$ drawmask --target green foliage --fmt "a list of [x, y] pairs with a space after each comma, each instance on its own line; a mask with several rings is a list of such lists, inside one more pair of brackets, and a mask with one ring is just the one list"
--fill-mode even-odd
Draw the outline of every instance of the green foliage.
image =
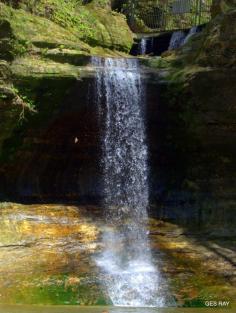
[[0, 93], [0, 99], [4, 100], [8, 99], [8, 96], [6, 94]]
[[33, 99], [32, 98], [32, 93], [30, 89], [26, 89], [19, 90], [16, 86], [12, 87], [12, 91], [23, 100], [24, 104], [32, 111], [30, 112], [35, 112], [35, 104]]
[[85, 6], [82, 5], [83, 0], [73, 0], [69, 1], [61, 0], [39, 0], [41, 1], [30, 0], [22, 3], [20, 7], [25, 9], [37, 15], [45, 17], [56, 23], [61, 26], [68, 29], [75, 29], [80, 32], [81, 38], [91, 37], [95, 37], [95, 34], [93, 26], [96, 21], [94, 19], [89, 13]]
[[12, 52], [13, 56], [17, 55], [22, 56], [24, 55], [30, 50], [31, 44], [28, 40], [15, 40], [12, 46]]
[[[40, 0], [34, 7], [33, 13], [28, 0], [26, 4], [22, 2], [20, 6], [21, 10], [12, 9], [10, 6], [4, 5], [0, 2], [0, 20], [6, 21], [6, 31], [10, 32], [12, 36], [6, 35], [10, 47], [0, 52], [0, 57], [12, 61], [16, 56], [30, 53], [35, 51], [35, 45], [37, 48], [58, 48], [61, 44], [67, 49], [74, 49], [89, 52], [92, 46], [100, 47], [128, 52], [132, 46], [133, 38], [132, 34], [123, 15], [113, 12], [107, 7], [98, 6], [96, 3], [92, 2], [87, 5], [81, 5], [81, 2], [60, 0]], [[102, 6], [103, 2], [99, 2]]]
[[109, 0], [93, 0], [94, 5], [97, 5], [103, 7], [110, 5], [111, 1]]

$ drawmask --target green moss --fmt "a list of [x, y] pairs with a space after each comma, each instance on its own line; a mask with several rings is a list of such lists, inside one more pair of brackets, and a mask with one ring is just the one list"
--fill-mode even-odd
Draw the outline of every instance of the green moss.
[[28, 51], [32, 48], [29, 44], [36, 44], [42, 42], [50, 44], [54, 46], [66, 45], [65, 46], [80, 50], [87, 49], [89, 50], [89, 47], [79, 39], [78, 35], [71, 31], [64, 29], [56, 24], [50, 21], [45, 18], [35, 16], [26, 12], [22, 10], [15, 10], [5, 5], [0, 4], [0, 18], [4, 19], [10, 23], [10, 27], [12, 32], [12, 36], [16, 39], [15, 45], [20, 44]]
[[57, 24], [67, 29], [72, 29], [76, 30], [79, 34], [80, 38], [86, 39], [88, 37], [95, 37], [95, 33], [93, 25], [97, 22], [84, 6], [80, 5], [80, 6], [77, 5], [77, 1], [69, 1], [69, 2], [61, 0], [49, 0], [45, 1], [41, 1], [34, 9], [34, 13], [44, 16], [48, 18]]
[[205, 300], [217, 300], [219, 299], [232, 300], [232, 296], [231, 293], [232, 289], [231, 285], [227, 283], [227, 280], [222, 277], [220, 277], [214, 273], [210, 273], [203, 269], [200, 260], [188, 258], [185, 253], [171, 253], [168, 257], [169, 261], [173, 263], [175, 268], [185, 270], [185, 274], [171, 278], [170, 277], [170, 282], [175, 294], [177, 294], [177, 298], [181, 303], [183, 300], [183, 306], [190, 307], [202, 307]]
[[163, 58], [159, 57], [153, 57], [155, 58], [141, 59], [141, 61], [142, 63], [147, 66], [158, 69], [168, 69], [170, 65], [170, 62], [167, 60]]
[[[6, 5], [0, 3], [0, 23], [4, 23], [4, 37], [0, 32], [0, 49], [2, 52], [10, 54], [7, 58], [14, 58], [14, 55], [22, 55], [35, 51], [35, 47], [44, 48], [53, 48], [63, 46], [67, 48], [90, 53], [92, 49], [88, 44], [129, 52], [133, 41], [132, 33], [129, 29], [124, 16], [101, 7], [97, 8], [92, 5], [86, 6], [77, 6], [70, 2], [50, 0], [45, 2], [41, 0], [34, 10], [38, 16], [29, 13], [24, 10], [16, 10]], [[45, 10], [49, 10], [50, 14], [46, 15]], [[3, 46], [7, 47], [4, 52]], [[4, 45], [1, 46], [4, 38]]]
[[[23, 133], [27, 126], [27, 120], [35, 119], [25, 111], [26, 106], [31, 112], [36, 106], [38, 113], [38, 121], [47, 120], [52, 112], [54, 105], [58, 105], [70, 86], [79, 78], [82, 70], [78, 67], [88, 64], [91, 55], [115, 56], [124, 54], [116, 50], [129, 51], [132, 44], [132, 35], [123, 16], [113, 12], [109, 8], [105, 9], [103, 4], [99, 7], [76, 5], [75, 2], [53, 1], [40, 1], [36, 7], [31, 7], [30, 1], [24, 1], [22, 8], [17, 10], [0, 2], [0, 58], [11, 61], [11, 66], [5, 61], [0, 61], [0, 83], [10, 86], [0, 94], [0, 105], [3, 109], [0, 120], [5, 129], [1, 128], [0, 145], [7, 139], [6, 148], [1, 156], [2, 159], [9, 159], [13, 157], [17, 148], [21, 145]], [[9, 138], [14, 130], [19, 132], [17, 142], [13, 141], [10, 149]], [[57, 91], [58, 84], [64, 90]], [[93, 47], [89, 46], [85, 41], [89, 42]], [[48, 86], [43, 83], [50, 82]], [[49, 10], [52, 14], [48, 15]]]
[[18, 80], [25, 77], [30, 77], [32, 78], [41, 76], [42, 77], [51, 77], [56, 79], [58, 77], [71, 77], [78, 78], [80, 73], [80, 69], [78, 67], [71, 65], [67, 63], [60, 63], [54, 62], [45, 58], [37, 57], [24, 57], [16, 59], [12, 64], [11, 67], [14, 76]]
[[31, 281], [26, 280], [22, 280], [20, 285], [11, 287], [8, 291], [7, 298], [8, 302], [16, 304], [28, 304], [61, 305], [105, 305], [110, 304], [106, 295], [101, 291], [101, 287], [96, 281], [92, 282], [86, 282], [86, 278], [73, 276], [71, 284], [71, 276], [68, 274], [59, 274], [46, 277], [36, 277], [31, 279]]
[[125, 52], [129, 52], [132, 46], [133, 42], [133, 36], [127, 25], [126, 21], [123, 15], [112, 11], [108, 11], [101, 8], [95, 8], [92, 6], [88, 6], [89, 14], [96, 19], [96, 33], [95, 37], [89, 37], [87, 41], [92, 45], [100, 46], [117, 50], [120, 50]]

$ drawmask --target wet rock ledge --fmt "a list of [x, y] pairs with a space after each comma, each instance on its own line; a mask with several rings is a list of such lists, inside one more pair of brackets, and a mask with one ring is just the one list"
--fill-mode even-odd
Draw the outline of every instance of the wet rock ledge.
[[[99, 283], [98, 270], [93, 259], [102, 248], [101, 235], [103, 231], [103, 219], [100, 213], [100, 208], [93, 206], [45, 205], [24, 205], [9, 203], [3, 203], [1, 209], [0, 224], [1, 228], [0, 243], [0, 260], [1, 268], [0, 285], [1, 303], [48, 304], [71, 304], [102, 305], [110, 302], [103, 287]], [[208, 238], [201, 233], [191, 233], [179, 226], [152, 218], [149, 223], [151, 246], [154, 259], [169, 281], [170, 290], [179, 305], [194, 306], [202, 304], [205, 299], [234, 299], [236, 294], [236, 273], [235, 268], [236, 256], [234, 248], [235, 241], [219, 238], [212, 236]]]

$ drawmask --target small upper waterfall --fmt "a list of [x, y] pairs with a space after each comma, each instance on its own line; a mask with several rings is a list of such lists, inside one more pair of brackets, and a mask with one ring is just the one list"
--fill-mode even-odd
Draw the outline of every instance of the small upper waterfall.
[[141, 55], [145, 55], [147, 51], [147, 40], [146, 38], [142, 38], [139, 44], [139, 54]]
[[173, 50], [177, 49], [183, 45], [186, 35], [183, 31], [176, 31], [174, 32], [173, 32], [169, 45], [168, 50]]
[[186, 44], [192, 36], [196, 34], [197, 32], [198, 34], [198, 28], [199, 27], [196, 26], [192, 27], [189, 31], [189, 32], [185, 38], [183, 44]]
[[199, 32], [199, 28], [196, 26], [195, 26], [191, 28], [187, 34], [185, 32], [181, 31], [177, 31], [173, 32], [169, 45], [168, 50], [172, 50], [180, 48], [182, 46], [188, 42], [191, 37], [195, 35], [195, 34]]
[[145, 113], [145, 89], [140, 74], [138, 61], [134, 59], [102, 59], [93, 57], [91, 62], [96, 69], [96, 94], [103, 131], [101, 143], [102, 147], [102, 158], [101, 163], [103, 174], [105, 196], [104, 201], [106, 220], [106, 228], [103, 235], [104, 250], [95, 260], [101, 271], [103, 281], [113, 304], [119, 306], [154, 306], [161, 307], [166, 304], [164, 282], [158, 269], [153, 263], [148, 239], [147, 220], [147, 208], [149, 203], [148, 170], [147, 164], [148, 152], [146, 140], [144, 117]]

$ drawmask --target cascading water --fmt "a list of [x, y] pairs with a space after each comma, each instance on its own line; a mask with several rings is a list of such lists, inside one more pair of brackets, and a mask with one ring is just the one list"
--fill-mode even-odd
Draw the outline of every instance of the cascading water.
[[172, 34], [169, 45], [168, 50], [173, 50], [177, 49], [183, 45], [186, 35], [183, 31], [176, 31]]
[[183, 44], [186, 44], [192, 36], [194, 36], [197, 32], [198, 34], [198, 28], [199, 27], [196, 26], [192, 27], [189, 31], [189, 32], [185, 38]]
[[139, 54], [141, 55], [145, 55], [147, 50], [147, 40], [146, 38], [142, 38], [139, 44]]
[[188, 42], [191, 37], [195, 35], [195, 34], [199, 32], [199, 28], [197, 26], [193, 26], [189, 31], [187, 35], [183, 31], [179, 31], [173, 32], [169, 45], [168, 50], [172, 50], [180, 48], [182, 46]]
[[104, 127], [102, 138], [102, 158], [101, 165], [103, 170], [104, 188], [104, 202], [107, 227], [103, 235], [104, 250], [95, 260], [100, 269], [103, 282], [113, 304], [119, 306], [154, 306], [161, 307], [166, 305], [166, 285], [157, 268], [153, 263], [149, 244], [147, 228], [147, 209], [149, 201], [147, 155], [148, 154], [146, 140], [144, 118], [144, 106], [145, 92], [139, 69], [138, 60], [132, 59], [92, 58], [92, 63], [96, 70], [96, 94], [100, 117]]

